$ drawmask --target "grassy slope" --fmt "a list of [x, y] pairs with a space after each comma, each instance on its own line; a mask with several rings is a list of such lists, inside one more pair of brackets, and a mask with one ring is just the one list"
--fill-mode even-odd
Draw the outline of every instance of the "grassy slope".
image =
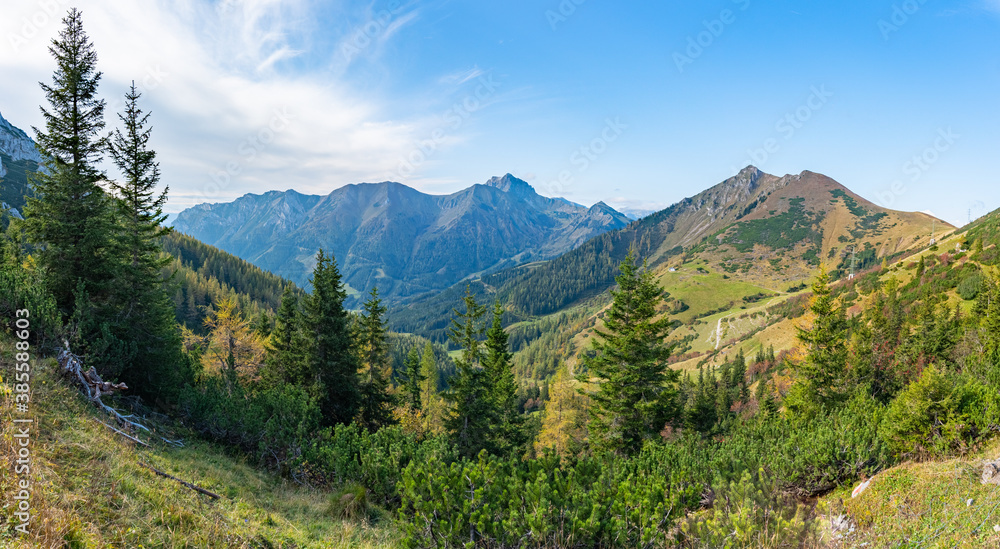
[[[375, 525], [341, 521], [328, 517], [328, 493], [303, 488], [258, 470], [243, 461], [227, 455], [218, 447], [186, 436], [184, 449], [155, 443], [153, 449], [140, 448], [97, 423], [96, 418], [108, 422], [75, 391], [56, 378], [54, 360], [36, 361], [33, 371], [31, 409], [40, 429], [32, 441], [32, 538], [13, 537], [11, 509], [7, 507], [12, 489], [12, 430], [5, 428], [0, 446], [0, 492], [6, 497], [0, 507], [0, 547], [115, 547], [122, 548], [157, 547], [391, 547], [398, 533], [388, 520]], [[226, 497], [215, 502], [137, 465], [140, 461]], [[12, 402], [6, 395], [0, 397], [0, 412], [5, 426], [10, 425]], [[2, 377], [9, 381], [13, 362], [8, 350], [3, 354]]]
[[833, 515], [846, 513], [858, 528], [841, 542], [846, 547], [866, 546], [871, 548], [922, 547], [976, 548], [1000, 546], [1000, 536], [993, 528], [1000, 523], [1000, 486], [980, 484], [983, 460], [995, 459], [1000, 451], [1000, 441], [994, 441], [983, 450], [961, 458], [920, 463], [907, 462], [875, 475], [868, 488], [856, 498], [851, 498], [852, 486], [845, 486], [824, 497], [822, 501]]

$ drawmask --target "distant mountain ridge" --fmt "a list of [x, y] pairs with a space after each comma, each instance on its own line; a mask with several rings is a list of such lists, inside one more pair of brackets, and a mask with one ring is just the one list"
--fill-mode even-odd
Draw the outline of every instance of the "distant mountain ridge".
[[625, 227], [631, 220], [602, 202], [588, 208], [560, 199], [541, 196], [526, 182], [508, 174], [448, 195], [428, 195], [396, 182], [349, 184], [324, 196], [306, 195], [290, 190], [246, 195], [230, 203], [197, 205], [180, 213], [174, 222], [174, 228], [306, 287], [319, 247], [334, 253], [346, 283], [356, 292], [366, 292], [375, 285], [391, 301], [445, 288], [470, 276], [558, 256], [607, 231]]

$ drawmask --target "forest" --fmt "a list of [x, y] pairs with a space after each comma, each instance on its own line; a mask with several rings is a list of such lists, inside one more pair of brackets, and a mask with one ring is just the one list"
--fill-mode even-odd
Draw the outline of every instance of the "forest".
[[[822, 268], [807, 296], [784, 307], [787, 317], [799, 314], [796, 351], [777, 353], [771, 348], [727, 357], [721, 367], [682, 372], [669, 366], [678, 349], [669, 339], [668, 299], [645, 258], [656, 246], [628, 231], [592, 240], [582, 253], [523, 272], [502, 295], [468, 287], [463, 295], [450, 294], [452, 313], [436, 323], [453, 352], [420, 337], [391, 333], [378, 288], [368, 288], [361, 311], [349, 311], [337, 259], [319, 249], [309, 292], [162, 226], [167, 190], [157, 191], [160, 174], [141, 94], [133, 86], [108, 138], [96, 53], [74, 9], [53, 48], [56, 68], [46, 92], [45, 127], [37, 137], [47, 168], [31, 176], [36, 193], [26, 201], [25, 220], [10, 220], [0, 248], [0, 314], [12, 319], [15, 310], [31, 310], [33, 348], [51, 354], [66, 343], [106, 380], [124, 381], [142, 404], [124, 400], [116, 404], [154, 407], [255, 465], [330, 496], [335, 517], [369, 516], [380, 508], [402, 527], [404, 547], [796, 547], [818, 545], [819, 520], [810, 500], [903, 462], [961, 455], [989, 440], [1000, 427], [1000, 283], [986, 266], [997, 265], [1000, 231], [991, 216], [968, 231], [960, 249], [882, 265], [863, 254], [864, 274], [835, 283]], [[572, 311], [540, 321], [534, 318], [599, 291], [612, 279], [611, 304], [598, 321]], [[570, 370], [565, 356], [541, 351], [571, 345], [557, 336], [566, 327], [594, 332], [582, 360]], [[794, 205], [773, 222], [812, 240], [811, 223]], [[773, 225], [757, 222], [731, 239], [779, 239]], [[606, 239], [637, 237], [624, 258], [605, 252]], [[533, 320], [509, 330], [512, 309]], [[100, 171], [101, 159], [110, 159], [117, 173]], [[557, 269], [575, 283], [561, 284]]]

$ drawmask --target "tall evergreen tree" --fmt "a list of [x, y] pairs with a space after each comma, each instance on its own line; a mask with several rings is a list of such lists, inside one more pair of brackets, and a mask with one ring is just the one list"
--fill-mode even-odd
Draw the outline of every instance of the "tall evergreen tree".
[[636, 265], [635, 251], [631, 249], [620, 265], [620, 273], [616, 278], [619, 287], [612, 291], [613, 303], [605, 318], [605, 329], [597, 329], [593, 345], [594, 354], [583, 359], [589, 371], [585, 374], [598, 383], [598, 390], [592, 394], [593, 404], [590, 410], [590, 444], [596, 450], [631, 455], [638, 453], [644, 442], [657, 436], [669, 421], [676, 417], [676, 383], [680, 375], [666, 364], [673, 347], [664, 341], [670, 329], [670, 319], [665, 317], [657, 319], [657, 307], [663, 303], [663, 292], [648, 269]]
[[421, 361], [420, 354], [415, 347], [410, 349], [404, 363], [403, 381], [402, 385], [407, 404], [411, 410], [422, 410], [422, 405], [421, 399], [422, 385], [425, 379], [421, 371]]
[[491, 328], [487, 331], [487, 338], [485, 343], [486, 355], [483, 363], [493, 417], [493, 427], [490, 432], [490, 449], [500, 455], [508, 455], [525, 444], [523, 418], [519, 409], [517, 394], [517, 385], [512, 364], [512, 354], [509, 348], [508, 335], [502, 325], [502, 316], [504, 311], [498, 300], [494, 305]]
[[[67, 316], [76, 311], [95, 311], [99, 315], [107, 307], [108, 295], [112, 287], [114, 264], [112, 250], [112, 204], [99, 184], [105, 175], [98, 167], [106, 144], [100, 134], [105, 126], [104, 117], [105, 101], [97, 97], [98, 87], [102, 74], [96, 69], [98, 55], [83, 28], [82, 13], [73, 7], [63, 21], [64, 27], [49, 49], [57, 64], [51, 85], [40, 83], [49, 103], [49, 109], [42, 108], [46, 131], [34, 128], [37, 145], [44, 159], [44, 169], [32, 175], [34, 193], [25, 207], [27, 231], [30, 239], [40, 246], [36, 257], [47, 273], [48, 283], [63, 314]], [[83, 282], [84, 294], [92, 302], [77, 308], [75, 301], [79, 282]], [[100, 319], [91, 319], [93, 325], [100, 325]]]
[[362, 315], [358, 321], [357, 345], [360, 356], [361, 376], [359, 388], [360, 398], [360, 407], [357, 417], [358, 422], [364, 427], [373, 432], [386, 425], [393, 423], [392, 409], [396, 401], [389, 392], [389, 381], [390, 369], [384, 317], [387, 310], [378, 296], [378, 289], [373, 287], [368, 300], [364, 303]]
[[798, 327], [798, 338], [805, 348], [806, 356], [796, 367], [799, 377], [793, 393], [788, 396], [789, 409], [810, 413], [820, 406], [833, 406], [844, 400], [849, 394], [846, 377], [848, 326], [843, 308], [832, 295], [829, 285], [829, 274], [823, 268], [813, 286], [814, 297], [810, 309], [813, 324], [808, 329]]
[[450, 415], [445, 422], [446, 429], [450, 432], [460, 453], [469, 458], [475, 457], [481, 450], [486, 448], [492, 420], [490, 396], [487, 383], [486, 373], [482, 368], [483, 351], [480, 339], [483, 333], [482, 320], [486, 308], [478, 303], [468, 287], [462, 301], [466, 309], [462, 312], [455, 308], [452, 325], [449, 329], [449, 338], [453, 344], [460, 348], [460, 356], [456, 361], [457, 371], [450, 381], [450, 387], [444, 396], [450, 404]]
[[111, 192], [116, 199], [118, 221], [116, 244], [121, 262], [113, 291], [118, 312], [114, 317], [119, 337], [130, 344], [133, 353], [118, 359], [128, 366], [122, 374], [123, 379], [147, 394], [158, 393], [160, 389], [179, 385], [176, 369], [181, 360], [179, 331], [176, 325], [174, 306], [164, 287], [161, 271], [171, 260], [161, 252], [160, 238], [171, 231], [161, 225], [167, 217], [161, 212], [167, 198], [168, 187], [157, 196], [156, 189], [160, 174], [155, 152], [148, 147], [151, 131], [147, 126], [150, 114], [143, 112], [137, 103], [141, 95], [133, 85], [126, 95], [125, 112], [118, 115], [126, 131], [116, 129], [109, 142], [108, 152], [124, 180], [110, 182]]
[[305, 308], [305, 330], [310, 344], [308, 364], [310, 377], [319, 398], [324, 425], [347, 424], [353, 420], [360, 406], [360, 397], [357, 359], [347, 310], [343, 307], [346, 295], [335, 259], [320, 248], [312, 278], [313, 291], [307, 300]]
[[307, 372], [306, 342], [302, 332], [302, 316], [297, 295], [289, 284], [284, 290], [276, 316], [273, 330], [268, 341], [266, 366], [264, 377], [265, 382], [297, 385], [303, 387], [308, 387], [310, 382]]

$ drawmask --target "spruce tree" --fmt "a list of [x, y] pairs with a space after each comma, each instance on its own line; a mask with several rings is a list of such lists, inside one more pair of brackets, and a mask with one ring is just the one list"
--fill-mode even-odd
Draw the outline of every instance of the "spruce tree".
[[[87, 311], [100, 316], [108, 306], [108, 296], [115, 280], [112, 244], [113, 226], [111, 202], [99, 184], [105, 177], [99, 167], [106, 144], [100, 134], [105, 126], [104, 117], [105, 101], [97, 97], [98, 87], [102, 75], [97, 69], [97, 54], [83, 28], [81, 12], [73, 7], [63, 20], [64, 28], [48, 49], [57, 62], [51, 85], [40, 83], [49, 104], [49, 109], [41, 108], [45, 123], [45, 131], [34, 128], [37, 145], [44, 159], [44, 169], [32, 175], [33, 194], [25, 207], [26, 227], [30, 240], [39, 245], [36, 258], [47, 273], [47, 281], [62, 314], [68, 316], [75, 311]], [[93, 302], [76, 306], [75, 295], [85, 295]], [[83, 321], [97, 327], [102, 323], [98, 317]], [[78, 292], [78, 281], [82, 283], [84, 291]]]
[[512, 363], [512, 354], [509, 349], [508, 336], [502, 325], [503, 309], [498, 300], [494, 306], [491, 327], [488, 332], [485, 344], [486, 352], [484, 363], [485, 377], [489, 387], [489, 394], [494, 424], [490, 434], [491, 450], [502, 456], [509, 455], [526, 442], [523, 433], [523, 419], [520, 413], [517, 396], [517, 386]]
[[812, 326], [807, 329], [798, 327], [798, 339], [805, 346], [806, 356], [796, 367], [799, 377], [794, 395], [789, 396], [789, 407], [801, 411], [812, 411], [821, 406], [834, 406], [845, 399], [849, 392], [847, 373], [847, 351], [848, 325], [843, 308], [832, 295], [829, 285], [829, 274], [823, 268], [813, 286], [814, 297], [809, 309], [812, 314]]
[[164, 287], [161, 271], [171, 260], [161, 252], [160, 239], [171, 231], [161, 225], [166, 218], [161, 211], [166, 202], [168, 187], [157, 195], [156, 189], [160, 174], [155, 152], [148, 147], [151, 131], [147, 126], [150, 114], [143, 112], [137, 103], [141, 95], [133, 85], [126, 95], [125, 112], [118, 115], [126, 131], [116, 129], [108, 143], [108, 153], [123, 177], [122, 181], [110, 181], [109, 186], [117, 207], [117, 255], [121, 260], [114, 289], [115, 321], [119, 337], [128, 343], [133, 350], [128, 356], [118, 357], [119, 363], [128, 365], [121, 377], [141, 392], [154, 395], [164, 388], [177, 386], [176, 366], [180, 363], [180, 335], [176, 323], [174, 306]]
[[361, 377], [359, 388], [360, 399], [357, 420], [362, 426], [373, 432], [382, 427], [393, 423], [392, 409], [396, 400], [389, 392], [389, 378], [390, 370], [384, 316], [387, 310], [378, 296], [378, 289], [373, 287], [368, 300], [364, 303], [362, 315], [358, 321], [357, 347], [360, 354]]
[[462, 301], [466, 309], [461, 312], [456, 308], [449, 332], [450, 341], [460, 349], [460, 355], [456, 362], [457, 372], [450, 380], [450, 387], [444, 396], [450, 404], [450, 415], [444, 423], [462, 456], [473, 458], [487, 445], [490, 428], [492, 407], [487, 382], [486, 373], [482, 368], [483, 351], [480, 339], [483, 333], [482, 318], [485, 313], [485, 307], [477, 303], [468, 287]]
[[290, 384], [308, 388], [310, 380], [307, 373], [306, 342], [302, 332], [302, 316], [297, 295], [292, 291], [292, 286], [288, 285], [283, 292], [272, 332], [269, 337], [264, 382], [272, 384]]
[[597, 382], [598, 390], [591, 395], [593, 402], [590, 412], [590, 444], [596, 450], [635, 456], [645, 441], [657, 437], [666, 424], [676, 417], [676, 383], [680, 375], [666, 364], [673, 347], [664, 341], [670, 329], [670, 318], [658, 318], [657, 307], [663, 303], [663, 292], [648, 269], [636, 266], [635, 251], [631, 249], [620, 265], [620, 273], [616, 278], [618, 288], [612, 291], [613, 303], [604, 320], [604, 329], [595, 330], [598, 337], [593, 340], [593, 356], [584, 357], [590, 379], [581, 380]]
[[403, 383], [402, 386], [406, 399], [406, 403], [411, 410], [422, 410], [422, 405], [421, 398], [422, 386], [425, 379], [421, 371], [421, 357], [415, 346], [409, 351], [404, 363]]
[[347, 424], [353, 420], [360, 406], [358, 363], [347, 310], [343, 307], [346, 295], [335, 259], [320, 249], [317, 254], [317, 260], [312, 277], [313, 292], [306, 301], [304, 320], [306, 335], [309, 341], [308, 375], [315, 392], [320, 396], [320, 406], [324, 425]]

